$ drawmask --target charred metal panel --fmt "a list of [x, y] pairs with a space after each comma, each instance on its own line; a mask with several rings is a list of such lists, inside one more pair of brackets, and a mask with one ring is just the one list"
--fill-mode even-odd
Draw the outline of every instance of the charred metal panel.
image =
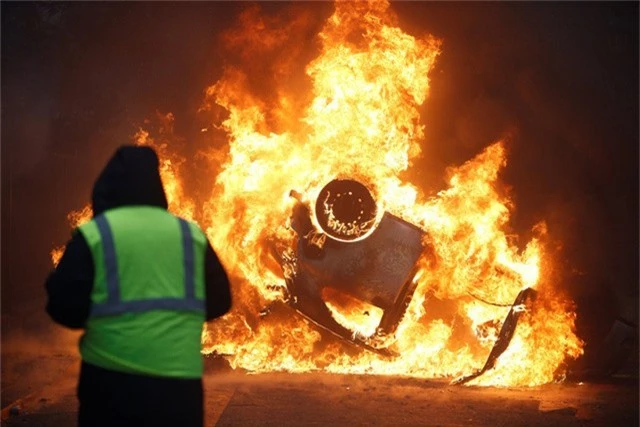
[[416, 263], [423, 250], [422, 242], [423, 232], [417, 227], [389, 213], [385, 213], [377, 228], [365, 239], [353, 242], [345, 242], [327, 238], [323, 246], [321, 257], [307, 257], [304, 251], [299, 254], [298, 265], [303, 271], [312, 276], [318, 287], [332, 287], [383, 309], [390, 309], [403, 296], [403, 290], [410, 280]]
[[[383, 354], [391, 353], [371, 343], [382, 335], [393, 332], [404, 314], [415, 289], [413, 280], [416, 270], [416, 263], [424, 251], [423, 240], [425, 233], [422, 229], [387, 212], [383, 213], [379, 223], [375, 224], [377, 207], [366, 187], [357, 181], [344, 179], [332, 181], [324, 187], [315, 203], [316, 217], [321, 228], [317, 229], [313, 224], [309, 205], [301, 201], [301, 195], [293, 190], [290, 194], [299, 201], [292, 211], [292, 227], [299, 238], [292, 255], [280, 256], [289, 292], [288, 303], [300, 313], [315, 323], [344, 339]], [[333, 317], [321, 295], [324, 288], [331, 288], [382, 309], [383, 314], [374, 336], [364, 339], [338, 323]]]

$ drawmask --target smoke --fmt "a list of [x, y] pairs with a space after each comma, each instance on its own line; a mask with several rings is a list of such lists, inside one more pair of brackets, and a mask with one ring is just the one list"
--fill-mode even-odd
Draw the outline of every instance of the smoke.
[[559, 284], [555, 284], [577, 302], [579, 334], [589, 342], [587, 350], [597, 347], [618, 315], [637, 325], [638, 308], [638, 5], [570, 4], [463, 4], [454, 9], [447, 5], [396, 3], [395, 7], [403, 18], [403, 23], [417, 31], [426, 31], [444, 39], [442, 52], [432, 79], [431, 95], [424, 109], [427, 139], [418, 177], [433, 194], [442, 187], [442, 170], [449, 164], [457, 164], [507, 132], [510, 136], [508, 164], [501, 177], [510, 188], [516, 207], [511, 219], [512, 228], [524, 238], [533, 224], [544, 219], [551, 237]]
[[440, 176], [445, 165], [458, 163], [505, 133], [511, 134], [510, 153], [503, 179], [513, 187], [517, 208], [513, 226], [520, 229], [537, 220], [551, 216], [552, 233], [558, 233], [570, 248], [586, 258], [575, 267], [606, 278], [608, 270], [617, 270], [614, 276], [637, 282], [637, 270], [631, 259], [637, 259], [638, 126], [637, 79], [638, 24], [633, 13], [635, 6], [626, 11], [623, 7], [564, 5], [552, 7], [529, 4], [464, 5], [458, 10], [442, 5], [416, 5], [402, 3], [394, 5], [408, 26], [430, 32], [445, 40], [432, 81], [432, 91], [424, 110], [427, 138], [423, 165], [436, 171], [428, 176]]
[[44, 281], [51, 265], [48, 253], [52, 247], [66, 243], [70, 232], [66, 219], [68, 212], [82, 207], [89, 199], [94, 179], [117, 146], [129, 142], [145, 118], [154, 116], [156, 111], [175, 111], [187, 119], [181, 122], [178, 131], [186, 136], [197, 134], [199, 128], [193, 117], [201, 101], [204, 87], [219, 73], [215, 39], [238, 7], [231, 4], [160, 5], [151, 9], [143, 4], [88, 4], [2, 3], [2, 301], [3, 327], [16, 324], [10, 318], [32, 317], [25, 329], [35, 334], [49, 322], [44, 312]]

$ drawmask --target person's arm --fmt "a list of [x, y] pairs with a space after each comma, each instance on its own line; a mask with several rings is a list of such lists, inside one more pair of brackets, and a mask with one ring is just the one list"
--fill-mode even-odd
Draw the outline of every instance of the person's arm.
[[90, 311], [91, 303], [91, 295], [94, 277], [94, 267], [91, 252], [82, 234], [76, 231], [66, 246], [65, 251], [57, 266], [47, 279], [45, 285], [48, 296], [46, 310], [49, 315], [55, 322], [70, 328], [84, 328]]
[[205, 280], [206, 302], [206, 321], [210, 321], [223, 315], [228, 312], [231, 307], [231, 298], [229, 281], [226, 273], [216, 254], [210, 244], [209, 244], [206, 250], [205, 259]]

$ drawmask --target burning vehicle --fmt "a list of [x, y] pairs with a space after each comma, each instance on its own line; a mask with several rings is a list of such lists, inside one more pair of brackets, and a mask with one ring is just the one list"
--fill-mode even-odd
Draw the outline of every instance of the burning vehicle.
[[[298, 202], [293, 210], [292, 227], [298, 236], [296, 248], [292, 253], [281, 256], [289, 295], [288, 301], [297, 311], [341, 337], [375, 350], [381, 351], [376, 344], [379, 337], [393, 333], [406, 309], [415, 289], [416, 262], [425, 249], [422, 240], [424, 233], [417, 227], [385, 211], [380, 216], [373, 197], [364, 185], [353, 179], [333, 180], [323, 187], [312, 210], [301, 200], [299, 194], [292, 192]], [[364, 304], [373, 305], [383, 312], [372, 334], [365, 338], [362, 331], [353, 331], [336, 321], [325, 304], [322, 294], [342, 292]], [[371, 310], [365, 314], [371, 316]]]
[[[275, 256], [281, 261], [287, 285], [288, 295], [285, 301], [299, 313], [317, 325], [326, 329], [342, 339], [386, 356], [398, 356], [385, 347], [403, 317], [416, 288], [417, 260], [426, 252], [432, 251], [425, 233], [422, 229], [387, 212], [380, 213], [370, 192], [364, 184], [351, 179], [334, 179], [322, 188], [312, 209], [299, 192], [292, 190], [291, 195], [297, 200], [290, 223], [297, 236], [296, 248]], [[484, 366], [471, 374], [456, 379], [453, 383], [460, 384], [472, 380], [494, 366], [497, 359], [507, 348], [513, 336], [520, 313], [525, 310], [525, 303], [535, 298], [536, 291], [528, 287], [519, 293], [502, 325], [498, 338]], [[370, 316], [372, 309], [366, 310], [365, 305], [377, 307], [382, 313], [377, 324], [367, 332], [349, 329], [328, 306], [323, 294], [334, 298], [341, 293], [347, 294], [341, 298], [356, 298], [363, 305], [364, 315]]]
[[[387, 1], [362, 2], [338, 2], [314, 41], [315, 57], [309, 62], [302, 42], [313, 16], [307, 13], [263, 16], [258, 5], [250, 6], [220, 39], [237, 63], [227, 64], [220, 78], [206, 90], [201, 112], [214, 124], [204, 134], [211, 137], [211, 148], [199, 154], [215, 179], [208, 193], [186, 178], [191, 169], [173, 131], [173, 114], [162, 115], [157, 129], [139, 128], [135, 142], [156, 147], [171, 212], [199, 222], [234, 281], [232, 311], [203, 331], [203, 352], [225, 358], [231, 367], [255, 373], [281, 371], [296, 373], [312, 371], [454, 379], [458, 382], [481, 385], [532, 386], [563, 379], [566, 360], [581, 356], [584, 345], [575, 332], [575, 309], [559, 287], [545, 222], [534, 223], [524, 239], [508, 226], [514, 204], [498, 177], [507, 162], [508, 138], [492, 141], [472, 158], [445, 171], [444, 189], [430, 195], [422, 181], [408, 172], [425, 150], [421, 108], [429, 94], [430, 76], [443, 42], [430, 35], [415, 37], [404, 32]], [[75, 225], [91, 215], [86, 209], [69, 217]]]

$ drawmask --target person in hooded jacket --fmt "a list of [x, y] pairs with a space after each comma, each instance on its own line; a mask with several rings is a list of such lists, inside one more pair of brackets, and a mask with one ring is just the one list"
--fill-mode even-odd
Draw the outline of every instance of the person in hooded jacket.
[[196, 224], [170, 214], [158, 169], [158, 157], [151, 147], [122, 146], [115, 153], [97, 179], [92, 192], [93, 219], [75, 229], [58, 265], [46, 280], [47, 302], [46, 311], [55, 322], [70, 328], [84, 328], [84, 333], [80, 341], [81, 367], [77, 392], [79, 403], [78, 422], [80, 426], [203, 426], [203, 400], [201, 338], [203, 323], [225, 314], [231, 307], [230, 287], [227, 274], [203, 232]]

